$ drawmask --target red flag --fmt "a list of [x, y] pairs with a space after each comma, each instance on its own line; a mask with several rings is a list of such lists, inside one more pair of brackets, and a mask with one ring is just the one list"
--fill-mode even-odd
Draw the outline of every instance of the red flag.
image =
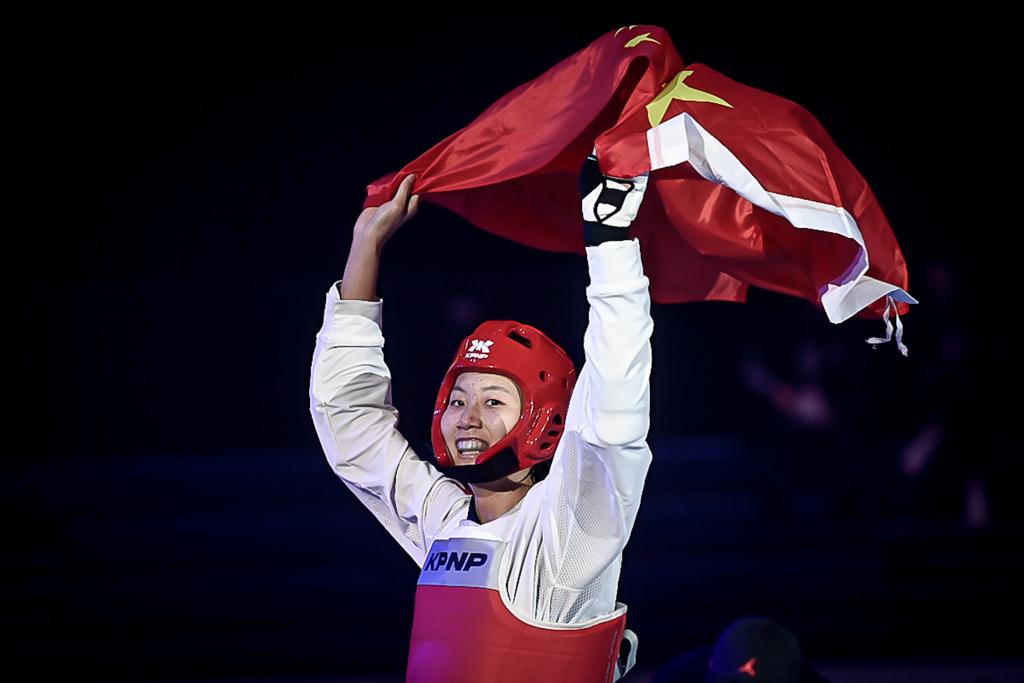
[[710, 300], [745, 301], [748, 285], [802, 297], [821, 306], [835, 324], [858, 314], [871, 318], [884, 312], [887, 324], [891, 304], [902, 314], [914, 300], [907, 292], [907, 270], [898, 242], [866, 181], [811, 114], [792, 101], [736, 82], [702, 64], [684, 65], [664, 28], [639, 24], [609, 32], [533, 80], [509, 92], [462, 129], [445, 138], [403, 168], [368, 185], [364, 208], [390, 200], [404, 175], [417, 173], [414, 192], [492, 233], [540, 249], [583, 254], [576, 177], [583, 159], [596, 146], [602, 173], [624, 178], [650, 173], [648, 191], [631, 231], [639, 239], [654, 301], [664, 303]]

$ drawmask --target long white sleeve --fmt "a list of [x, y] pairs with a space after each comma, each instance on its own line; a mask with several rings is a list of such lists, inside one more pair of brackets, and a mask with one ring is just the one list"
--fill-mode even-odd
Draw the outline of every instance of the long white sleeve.
[[[650, 315], [649, 279], [643, 273], [638, 240], [606, 242], [586, 249], [591, 280], [586, 292], [590, 306], [589, 323], [584, 337], [585, 361], [572, 396], [564, 430], [548, 477], [528, 495], [514, 537], [514, 555], [527, 571], [513, 569], [512, 576], [534, 575], [529, 584], [519, 579], [506, 586], [511, 600], [526, 614], [546, 622], [580, 623], [614, 610], [622, 554], [633, 528], [652, 454], [646, 440], [649, 428], [652, 319]], [[535, 523], [541, 533], [533, 535], [525, 530]], [[520, 540], [527, 537], [539, 547], [531, 548]]]
[[323, 324], [316, 336], [310, 379], [310, 410], [315, 428], [327, 459], [336, 474], [420, 566], [434, 536], [449, 520], [465, 517], [470, 497], [455, 481], [444, 477], [434, 466], [418, 457], [398, 429], [398, 412], [391, 402], [391, 374], [383, 358], [382, 301], [341, 300], [336, 282], [327, 292]]

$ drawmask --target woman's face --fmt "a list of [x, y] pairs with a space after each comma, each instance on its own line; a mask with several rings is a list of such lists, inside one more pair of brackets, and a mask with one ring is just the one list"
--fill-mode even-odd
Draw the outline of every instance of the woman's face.
[[505, 376], [491, 373], [465, 372], [457, 377], [448, 405], [441, 417], [441, 430], [450, 453], [456, 465], [474, 464], [476, 457], [507, 434], [519, 420], [522, 405], [519, 391], [515, 382]]

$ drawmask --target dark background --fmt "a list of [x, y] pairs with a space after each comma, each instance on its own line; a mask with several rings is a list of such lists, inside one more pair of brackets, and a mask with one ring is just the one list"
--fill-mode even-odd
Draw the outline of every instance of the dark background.
[[[383, 7], [376, 17], [184, 18], [69, 17], [34, 36], [15, 65], [18, 164], [11, 189], [31, 209], [8, 225], [7, 277], [13, 305], [11, 468], [3, 617], [17, 661], [70, 669], [85, 678], [140, 680], [400, 676], [404, 668], [417, 568], [330, 472], [307, 412], [309, 369], [326, 290], [340, 275], [367, 183], [404, 165], [508, 92], [619, 25], [648, 22], [666, 27], [685, 62], [706, 64], [737, 81], [790, 98], [814, 114], [870, 183], [903, 248], [917, 305], [904, 319], [909, 358], [862, 340], [885, 332], [881, 321], [851, 320], [836, 327], [810, 303], [756, 290], [747, 304], [654, 305], [651, 445], [655, 455], [643, 506], [624, 563], [620, 591], [641, 642], [640, 668], [651, 671], [675, 653], [711, 641], [730, 620], [747, 613], [774, 616], [794, 630], [818, 662], [987, 662], [1021, 654], [1008, 622], [1021, 608], [1022, 541], [1016, 356], [1012, 342], [1012, 204], [1000, 221], [981, 218], [996, 178], [977, 150], [997, 153], [996, 92], [984, 89], [978, 35], [965, 23], [923, 29], [916, 19], [759, 17], [703, 19], [665, 12], [595, 16], [402, 16]], [[491, 236], [429, 202], [387, 245], [381, 276], [387, 356], [403, 432], [424, 453], [433, 399], [456, 344], [483, 318], [519, 319], [545, 330], [581, 364], [587, 263], [577, 255], [541, 253]], [[907, 455], [916, 436], [937, 435], [923, 459]]]

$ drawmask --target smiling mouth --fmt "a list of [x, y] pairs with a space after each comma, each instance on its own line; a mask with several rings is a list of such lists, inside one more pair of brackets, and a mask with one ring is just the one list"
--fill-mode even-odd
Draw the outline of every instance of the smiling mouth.
[[467, 439], [460, 439], [456, 440], [456, 448], [460, 457], [467, 458], [474, 458], [480, 455], [488, 446], [487, 442], [480, 439], [472, 438]]

